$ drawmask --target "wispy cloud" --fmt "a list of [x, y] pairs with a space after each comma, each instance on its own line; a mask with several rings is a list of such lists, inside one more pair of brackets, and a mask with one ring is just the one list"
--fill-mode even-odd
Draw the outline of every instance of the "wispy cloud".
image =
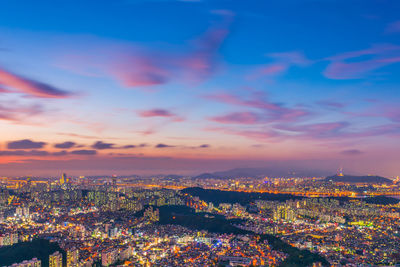
[[284, 64], [278, 63], [273, 63], [275, 64], [270, 64], [259, 68], [255, 74], [254, 73], [253, 77], [268, 76], [274, 76], [280, 74], [284, 72], [288, 69], [288, 66]]
[[334, 109], [338, 110], [342, 109], [347, 106], [346, 105], [345, 103], [336, 101], [328, 100], [322, 100], [315, 103], [322, 107], [330, 109]]
[[309, 124], [287, 125], [289, 124], [275, 126], [279, 129], [297, 134], [297, 138], [305, 138], [303, 137], [316, 139], [329, 138], [335, 138], [341, 136], [346, 132], [342, 131], [350, 125], [350, 123], [343, 121], [338, 122], [334, 122], [318, 123]]
[[364, 152], [360, 150], [356, 149], [348, 149], [350, 150], [345, 150], [341, 151], [341, 154], [346, 155], [354, 156], [363, 154]]
[[[58, 132], [57, 135], [64, 136], [80, 138], [85, 139], [98, 139], [101, 137], [97, 136], [87, 135], [75, 133], [66, 133]], [[106, 137], [108, 138], [104, 138], [107, 139], [120, 139], [116, 137]]]
[[158, 144], [154, 147], [157, 148], [169, 148], [176, 147], [172, 145], [168, 145], [166, 144], [161, 143], [159, 144]]
[[256, 124], [262, 122], [262, 121], [259, 115], [253, 112], [235, 112], [226, 115], [220, 116], [210, 117], [209, 120], [216, 122], [227, 124]]
[[164, 84], [176, 78], [181, 78], [181, 81], [191, 82], [199, 82], [204, 80], [214, 73], [217, 62], [217, 57], [219, 48], [229, 32], [226, 28], [212, 28], [197, 40], [193, 42], [193, 47], [189, 48], [189, 52], [183, 53], [169, 53], [158, 51], [153, 51], [149, 52], [142, 48], [142, 52], [132, 52], [118, 57], [118, 60], [110, 64], [109, 72], [121, 82], [123, 86], [128, 87], [150, 86]]
[[108, 70], [123, 86], [128, 87], [150, 86], [163, 84], [167, 82], [170, 78], [170, 72], [167, 67], [159, 62], [160, 58], [157, 57], [153, 58], [151, 56], [137, 55], [131, 54], [133, 55], [129, 55], [124, 59], [120, 59], [119, 61], [112, 64], [112, 68]]
[[305, 117], [312, 114], [307, 110], [301, 107], [295, 108], [290, 108], [286, 107], [282, 104], [278, 103], [274, 103], [268, 100], [267, 95], [263, 92], [257, 91], [259, 92], [253, 92], [249, 98], [241, 97], [234, 95], [226, 93], [222, 93], [209, 95], [206, 95], [205, 98], [223, 103], [245, 107], [253, 108], [260, 110], [264, 113], [265, 119], [270, 122], [277, 121], [293, 121], [297, 120], [302, 117]]
[[45, 98], [65, 98], [71, 96], [71, 93], [42, 82], [24, 77], [5, 70], [0, 68], [0, 84], [6, 87], [29, 95], [34, 97]]
[[209, 127], [204, 129], [206, 131], [217, 132], [225, 134], [234, 135], [244, 137], [249, 139], [256, 140], [262, 142], [276, 142], [279, 135], [274, 131], [270, 129], [240, 129], [229, 127]]
[[25, 104], [23, 105], [19, 103], [7, 101], [4, 101], [0, 102], [0, 120], [4, 120], [9, 121], [16, 123], [26, 122], [28, 119], [44, 113], [44, 109], [42, 105], [37, 104], [33, 104], [29, 105]]
[[[88, 69], [93, 70], [97, 70], [93, 73], [107, 74], [112, 78], [118, 82], [121, 86], [129, 88], [154, 86], [165, 84], [171, 81], [177, 81], [192, 84], [204, 81], [216, 72], [219, 59], [219, 51], [229, 32], [229, 28], [233, 13], [225, 12], [214, 13], [224, 18], [223, 22], [208, 29], [205, 33], [194, 40], [186, 42], [185, 46], [170, 50], [166, 49], [161, 50], [153, 49], [136, 44], [118, 44], [95, 47], [91, 48], [86, 55], [80, 55], [80, 51], [69, 53], [59, 59], [58, 66], [77, 72], [81, 74], [88, 75]], [[98, 57], [99, 52], [102, 56]], [[97, 50], [96, 54], [92, 53]]]
[[385, 33], [400, 33], [400, 21], [395, 21], [387, 25], [386, 30], [385, 28]]
[[324, 72], [325, 77], [332, 79], [358, 79], [365, 78], [376, 70], [388, 65], [400, 62], [400, 46], [387, 44], [382, 44], [380, 45], [375, 45], [367, 49], [339, 54], [328, 59], [331, 63], [327, 67]]
[[271, 63], [260, 66], [248, 76], [249, 79], [257, 79], [263, 77], [271, 77], [283, 74], [288, 71], [290, 67], [295, 66], [305, 67], [313, 63], [312, 61], [306, 58], [306, 56], [302, 52], [294, 51], [289, 52], [275, 53], [266, 54], [268, 55], [266, 56], [274, 61]]
[[170, 118], [174, 121], [183, 121], [184, 119], [168, 110], [164, 109], [152, 109], [148, 110], [143, 110], [138, 112], [138, 115], [145, 118], [154, 117]]

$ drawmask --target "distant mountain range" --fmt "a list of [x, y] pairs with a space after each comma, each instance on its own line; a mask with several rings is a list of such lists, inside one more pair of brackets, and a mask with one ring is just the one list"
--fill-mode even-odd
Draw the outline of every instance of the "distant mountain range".
[[327, 181], [337, 182], [350, 183], [362, 183], [381, 184], [392, 184], [393, 182], [392, 180], [384, 177], [378, 176], [362, 176], [342, 175], [332, 175], [334, 176], [329, 176], [324, 179]]
[[[208, 173], [203, 173], [196, 176], [192, 176], [191, 179], [227, 179], [250, 178], [279, 177], [283, 178], [298, 177], [326, 177], [325, 181], [352, 183], [360, 183], [383, 184], [392, 184], [393, 180], [379, 176], [372, 176], [366, 175], [362, 176], [348, 175], [337, 175], [327, 176], [327, 171], [319, 170], [308, 170], [310, 169], [290, 171], [280, 168], [282, 169], [272, 168], [236, 168], [231, 170]], [[118, 176], [118, 178], [152, 178], [156, 177], [163, 178], [168, 178], [172, 180], [178, 180], [183, 178], [191, 178], [188, 176], [172, 174], [164, 175], [160, 174], [160, 175], [143, 176], [133, 175]], [[107, 175], [103, 176], [86, 176], [92, 179], [110, 177], [112, 176]]]
[[249, 178], [247, 177], [256, 178], [260, 178], [268, 176], [273, 177], [323, 177], [327, 175], [326, 171], [312, 170], [302, 170], [290, 171], [277, 169], [267, 168], [236, 168], [231, 170], [208, 173], [204, 173], [197, 176], [191, 177], [194, 179], [209, 179], [213, 178], [218, 179], [241, 178]]
[[226, 177], [220, 177], [222, 176], [215, 174], [217, 173], [204, 173], [199, 175], [191, 178], [196, 179], [221, 179]]

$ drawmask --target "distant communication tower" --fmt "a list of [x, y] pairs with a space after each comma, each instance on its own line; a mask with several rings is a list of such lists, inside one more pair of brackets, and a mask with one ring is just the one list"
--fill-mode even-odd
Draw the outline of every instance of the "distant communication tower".
[[342, 166], [339, 170], [338, 176], [344, 176], [343, 171], [343, 170]]

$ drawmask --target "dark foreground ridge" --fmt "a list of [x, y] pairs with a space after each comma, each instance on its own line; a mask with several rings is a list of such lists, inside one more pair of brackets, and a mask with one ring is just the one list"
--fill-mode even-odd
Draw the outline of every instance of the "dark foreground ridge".
[[65, 257], [64, 252], [57, 243], [50, 242], [44, 239], [37, 239], [30, 242], [26, 242], [14, 244], [13, 246], [6, 246], [0, 248], [0, 266], [9, 266], [15, 263], [19, 263], [25, 260], [29, 260], [33, 258], [37, 258], [41, 260], [42, 266], [46, 267], [49, 266], [49, 255], [57, 251], [63, 254], [63, 261], [65, 261]]
[[290, 266], [294, 267], [299, 266], [309, 266], [316, 262], [321, 262], [325, 266], [329, 266], [329, 264], [325, 258], [317, 254], [312, 253], [307, 250], [301, 250], [290, 245], [284, 242], [280, 239], [271, 235], [265, 234], [260, 235], [250, 231], [240, 229], [232, 225], [237, 221], [225, 219], [223, 216], [204, 216], [206, 215], [211, 215], [207, 213], [197, 213], [191, 208], [184, 206], [164, 206], [160, 207], [159, 206], [160, 216], [159, 224], [169, 224], [180, 225], [195, 230], [206, 230], [213, 233], [228, 234], [257, 235], [260, 243], [266, 239], [273, 248], [288, 254], [288, 258], [279, 266], [289, 267]]
[[[227, 191], [211, 189], [205, 189], [198, 187], [193, 187], [189, 188], [184, 188], [181, 192], [196, 196], [203, 200], [207, 202], [212, 202], [216, 205], [219, 205], [221, 203], [232, 203], [230, 204], [239, 203], [242, 205], [247, 205], [257, 200], [277, 201], [284, 202], [287, 200], [294, 200], [306, 198], [306, 197], [292, 195], [290, 194], [283, 194], [261, 193], [255, 193], [232, 191]], [[359, 200], [370, 204], [389, 205], [398, 204], [400, 200], [395, 198], [384, 196], [377, 196], [371, 197], [358, 198]], [[336, 199], [342, 202], [346, 202], [355, 199], [348, 197], [326, 197], [329, 198]]]
[[189, 188], [186, 188], [180, 191], [189, 194], [193, 196], [197, 196], [201, 199], [207, 202], [212, 202], [217, 205], [221, 203], [239, 203], [243, 205], [246, 205], [257, 200], [265, 200], [285, 202], [287, 200], [293, 200], [300, 199], [304, 198], [300, 196], [296, 196], [289, 194], [283, 194], [261, 193], [253, 193], [233, 191], [227, 191], [211, 189], [205, 189], [198, 187], [193, 187]]

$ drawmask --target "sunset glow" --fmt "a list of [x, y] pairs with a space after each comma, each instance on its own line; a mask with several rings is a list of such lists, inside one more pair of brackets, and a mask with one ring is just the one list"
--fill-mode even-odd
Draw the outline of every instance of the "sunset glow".
[[145, 174], [172, 173], [191, 174], [237, 167], [276, 167], [285, 166], [289, 169], [305, 169], [335, 171], [341, 167], [352, 173], [371, 173], [394, 177], [399, 175], [400, 95], [400, 3], [392, 1], [386, 6], [375, 0], [364, 1], [361, 7], [357, 1], [240, 1], [206, 0], [200, 1], [154, 0], [69, 1], [55, 5], [52, 1], [6, 1], [0, 7], [0, 175], [53, 175], [65, 170], [74, 175], [105, 174]]

